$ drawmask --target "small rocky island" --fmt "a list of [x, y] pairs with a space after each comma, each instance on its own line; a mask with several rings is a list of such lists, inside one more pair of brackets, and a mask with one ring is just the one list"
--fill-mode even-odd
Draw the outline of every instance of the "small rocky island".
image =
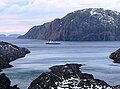
[[55, 66], [48, 68], [51, 70], [48, 72], [42, 73], [41, 75], [32, 82], [28, 89], [120, 89], [120, 86], [119, 85], [115, 86], [111, 86], [109, 85], [105, 82], [103, 80], [95, 79], [92, 74], [82, 73], [80, 70], [80, 66], [81, 68], [82, 64], [67, 64], [65, 65], [61, 65]]
[[[0, 44], [0, 71], [5, 68], [8, 68], [13, 66], [9, 64], [10, 62], [15, 60], [19, 58], [25, 57], [26, 53], [27, 54], [31, 52], [27, 49], [22, 47], [19, 47], [10, 43], [5, 42], [1, 41]], [[9, 79], [4, 73], [0, 73], [0, 89], [20, 89], [16, 86], [18, 85], [10, 86], [11, 85], [11, 81]]]
[[114, 63], [120, 63], [120, 49], [119, 49], [114, 52], [110, 54], [109, 58], [111, 58], [112, 59]]

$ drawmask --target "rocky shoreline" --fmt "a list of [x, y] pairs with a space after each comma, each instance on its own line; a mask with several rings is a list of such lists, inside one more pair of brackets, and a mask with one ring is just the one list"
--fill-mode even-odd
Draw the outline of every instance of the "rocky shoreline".
[[[10, 63], [10, 62], [15, 60], [19, 58], [25, 57], [26, 53], [27, 54], [31, 52], [27, 49], [22, 47], [19, 47], [10, 43], [5, 42], [1, 41], [0, 44], [0, 71], [3, 71], [1, 70], [5, 68], [14, 67], [8, 63]], [[0, 89], [20, 89], [16, 86], [18, 85], [11, 86], [11, 82], [9, 78], [3, 73], [1, 74], [0, 75]]]
[[[58, 65], [50, 67], [48, 72], [42, 73], [39, 77], [32, 81], [28, 89], [120, 89], [120, 85], [112, 86], [108, 84], [104, 81], [99, 79], [94, 78], [94, 76], [92, 74], [84, 73], [79, 69], [84, 65], [82, 64], [66, 64], [64, 65]], [[5, 68], [11, 67], [13, 66], [9, 64], [10, 62], [22, 57], [25, 57], [25, 55], [31, 52], [29, 50], [25, 48], [19, 47], [10, 43], [5, 42], [1, 41], [0, 44], [0, 70], [4, 69]], [[9, 78], [3, 73], [0, 73], [0, 89], [21, 89], [16, 85], [11, 86], [11, 82]], [[110, 58], [114, 60], [114, 62], [120, 63], [120, 49], [118, 49], [118, 50], [112, 53], [111, 52]]]
[[1, 41], [0, 44], [0, 69], [12, 67], [13, 66], [9, 64], [10, 62], [15, 60], [19, 58], [25, 57], [26, 53], [27, 54], [31, 52], [27, 49], [22, 47], [19, 47], [10, 43], [5, 42]]

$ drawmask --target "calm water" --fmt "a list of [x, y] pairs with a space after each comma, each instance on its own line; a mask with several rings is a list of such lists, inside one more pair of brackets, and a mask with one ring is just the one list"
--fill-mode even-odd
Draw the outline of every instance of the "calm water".
[[5, 39], [0, 39], [2, 40], [13, 43], [19, 46], [28, 48], [31, 52], [30, 54], [29, 54], [24, 58], [19, 59], [10, 63], [15, 66], [12, 68], [6, 69], [2, 72], [5, 72], [9, 77], [12, 81], [12, 84], [18, 84], [18, 86], [22, 89], [27, 89], [27, 88], [30, 84], [32, 80], [39, 76], [42, 72], [48, 71], [48, 69], [50, 66], [62, 64], [71, 63], [78, 63], [87, 64], [81, 68], [82, 71], [87, 73], [91, 73], [93, 74], [95, 78], [97, 78], [105, 80], [108, 84], [115, 85], [120, 84], [120, 64], [114, 64], [109, 58], [109, 54], [119, 48], [120, 48], [120, 41], [101, 41], [83, 42], [68, 41], [60, 42], [63, 44], [59, 45], [46, 45], [45, 43], [46, 41], [37, 40], [19, 39], [7, 39], [3, 38]]

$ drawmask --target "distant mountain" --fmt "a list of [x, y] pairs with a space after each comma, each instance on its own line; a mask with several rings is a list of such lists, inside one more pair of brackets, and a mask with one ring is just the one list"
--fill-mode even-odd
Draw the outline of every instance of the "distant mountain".
[[6, 37], [6, 35], [4, 34], [0, 34], [0, 37]]
[[35, 39], [50, 40], [54, 40], [71, 41], [82, 41], [89, 40], [87, 41], [94, 40], [102, 40], [100, 41], [107, 40], [120, 40], [120, 13], [116, 11], [109, 10], [105, 10], [102, 8], [87, 8], [89, 9], [84, 9], [76, 11], [73, 12], [68, 14], [64, 17], [60, 19], [55, 19], [54, 21], [46, 23], [42, 25], [32, 27], [26, 34], [18, 37], [19, 38]]
[[7, 36], [10, 37], [16, 37], [16, 38], [20, 36], [20, 34], [11, 34]]

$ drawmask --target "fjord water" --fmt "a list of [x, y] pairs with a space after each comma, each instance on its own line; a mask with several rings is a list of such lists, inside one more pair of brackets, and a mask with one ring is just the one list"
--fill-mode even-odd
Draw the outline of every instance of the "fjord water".
[[9, 42], [17, 45], [21, 47], [25, 47], [29, 49], [31, 52], [30, 54], [26, 55], [26, 57], [18, 59], [10, 63], [15, 66], [12, 68], [6, 69], [5, 68], [3, 72], [7, 74], [7, 75], [11, 80], [13, 85], [14, 84], [18, 84], [18, 86], [22, 89], [28, 89], [26, 88], [30, 85], [31, 81], [38, 77], [41, 73], [48, 71], [49, 71], [48, 68], [54, 65], [57, 65], [69, 63], [75, 63], [86, 64], [81, 69], [82, 72], [93, 74], [95, 78], [105, 80], [108, 84], [115, 85], [120, 84], [120, 64], [116, 64], [112, 62], [109, 58], [110, 53], [120, 48], [120, 41], [77, 41], [61, 41], [61, 44], [59, 45], [46, 45], [44, 40], [26, 39], [5, 38], [4, 38], [5, 39], [2, 38], [1, 40]]

